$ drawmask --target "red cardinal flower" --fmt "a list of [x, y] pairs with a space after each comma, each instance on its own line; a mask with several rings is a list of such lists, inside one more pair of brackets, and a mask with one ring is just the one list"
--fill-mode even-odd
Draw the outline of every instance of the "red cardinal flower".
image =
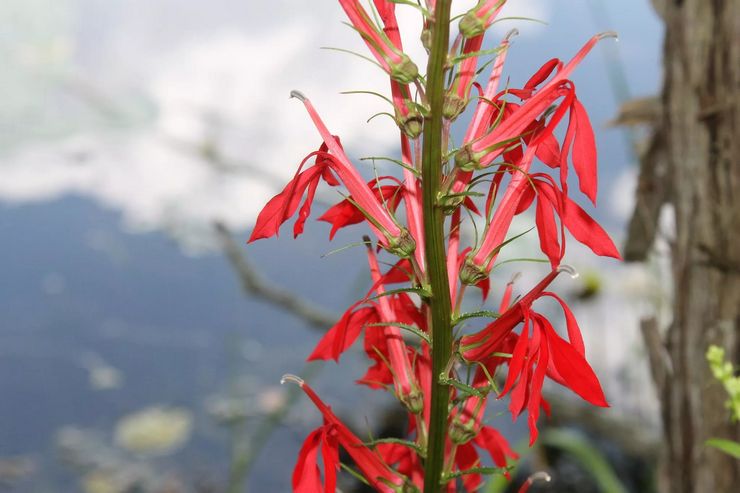
[[[328, 130], [309, 100], [301, 92], [293, 91], [290, 95], [302, 101], [324, 142], [325, 151], [319, 151], [315, 154], [320, 158], [312, 168], [298, 174], [281, 193], [271, 199], [258, 217], [250, 241], [277, 235], [278, 229], [296, 210], [305, 190], [308, 190], [308, 197], [302, 208], [301, 217], [308, 215], [318, 181], [322, 177], [331, 184], [336, 184], [336, 180], [326, 179], [327, 168], [335, 173], [348, 190], [356, 206], [365, 216], [381, 244], [389, 250], [402, 256], [409, 256], [415, 248], [414, 242], [406, 230], [400, 227], [349, 160], [339, 142]], [[302, 223], [299, 219], [300, 226], [296, 230], [296, 235], [302, 231]]]
[[[387, 493], [413, 492], [417, 491], [404, 476], [392, 470], [383, 460], [379, 454], [369, 448], [337, 418], [332, 411], [302, 379], [293, 375], [285, 375], [280, 382], [284, 383], [289, 382], [297, 384], [316, 406], [323, 416], [325, 424], [308, 436], [300, 452], [293, 476], [293, 493], [334, 493], [336, 489], [336, 471], [339, 467], [339, 457], [338, 450], [340, 445], [352, 459], [369, 484], [378, 492]], [[321, 449], [324, 472], [324, 481], [322, 486], [317, 461], [319, 449]]]
[[[490, 99], [495, 107], [492, 113], [487, 134], [480, 131], [487, 129], [480, 124], [487, 120], [473, 120], [476, 125], [476, 132], [468, 132], [462, 146], [455, 157], [457, 167], [448, 180], [446, 190], [456, 193], [464, 191], [472, 176], [472, 170], [490, 165], [498, 156], [521, 146], [522, 138], [529, 140], [528, 145], [535, 148], [530, 158], [525, 153], [521, 163], [517, 163], [519, 174], [527, 173], [535, 154], [549, 164], [560, 164], [562, 181], [567, 175], [567, 157], [571, 142], [577, 139], [579, 144], [574, 144], [574, 159], [578, 161], [574, 166], [587, 196], [594, 201], [596, 194], [596, 165], [595, 161], [596, 153], [593, 143], [593, 133], [582, 106], [577, 101], [573, 84], [568, 79], [571, 73], [599, 40], [615, 35], [611, 32], [596, 35], [564, 66], [557, 58], [545, 64], [522, 89], [507, 89]], [[553, 158], [553, 131], [569, 109], [571, 110], [570, 131], [566, 133], [565, 143], [557, 162]], [[505, 109], [512, 104], [501, 98], [507, 95], [512, 95], [523, 100], [523, 104], [515, 106], [515, 111]], [[540, 119], [547, 109], [562, 98], [546, 126]], [[555, 69], [559, 70], [545, 83]], [[535, 135], [531, 133], [539, 128]], [[542, 144], [543, 150], [537, 149]]]
[[[538, 437], [536, 425], [540, 407], [546, 405], [541, 396], [541, 389], [546, 375], [570, 389], [587, 401], [598, 406], [608, 406], [597, 377], [586, 360], [582, 337], [574, 317], [563, 300], [545, 290], [560, 272], [569, 270], [568, 266], [562, 266], [546, 276], [528, 293], [493, 322], [477, 333], [461, 338], [460, 352], [467, 361], [484, 361], [497, 352], [509, 351], [511, 332], [523, 321], [523, 327], [514, 344], [506, 381], [500, 397], [511, 391], [510, 411], [515, 418], [527, 408], [530, 431], [530, 444]], [[532, 303], [543, 295], [555, 298], [562, 306], [566, 316], [569, 341], [562, 339], [545, 317], [531, 310]]]

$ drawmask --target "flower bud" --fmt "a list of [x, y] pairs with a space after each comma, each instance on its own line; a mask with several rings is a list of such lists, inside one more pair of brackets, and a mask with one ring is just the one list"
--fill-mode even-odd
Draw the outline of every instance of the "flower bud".
[[465, 199], [464, 195], [451, 195], [440, 194], [438, 198], [438, 204], [442, 211], [446, 215], [450, 215], [463, 203]]
[[411, 83], [418, 78], [419, 73], [418, 68], [414, 62], [405, 54], [402, 54], [399, 62], [390, 63], [390, 77], [403, 84], [407, 84]]
[[464, 171], [474, 171], [480, 167], [480, 156], [473, 151], [471, 144], [466, 144], [459, 149], [455, 154], [455, 163], [457, 167]]
[[401, 258], [410, 258], [413, 254], [417, 245], [407, 229], [401, 228], [401, 232], [399, 236], [395, 237], [386, 236], [388, 241], [388, 245], [384, 247], [387, 251]]
[[407, 394], [398, 396], [401, 402], [411, 414], [418, 414], [422, 412], [424, 407], [424, 397], [422, 393], [417, 388], [413, 388]]
[[485, 20], [477, 16], [475, 10], [471, 10], [465, 14], [459, 23], [459, 32], [466, 38], [471, 38], [483, 34], [486, 28], [486, 24]]
[[449, 430], [449, 437], [452, 442], [459, 445], [467, 443], [477, 435], [477, 431], [475, 429], [475, 420], [470, 420], [464, 423], [459, 420], [459, 415], [454, 417]]
[[443, 115], [445, 119], [450, 120], [454, 120], [464, 111], [468, 101], [453, 93], [449, 93], [445, 95], [445, 100], [443, 106]]
[[395, 119], [398, 126], [403, 133], [412, 139], [416, 139], [423, 131], [424, 115], [420, 110], [418, 105], [410, 101], [404, 101], [405, 110], [405, 116], [399, 108], [395, 108]]
[[488, 277], [486, 270], [482, 267], [475, 264], [470, 256], [467, 256], [460, 272], [459, 276], [462, 283], [468, 285], [477, 285], [482, 280]]

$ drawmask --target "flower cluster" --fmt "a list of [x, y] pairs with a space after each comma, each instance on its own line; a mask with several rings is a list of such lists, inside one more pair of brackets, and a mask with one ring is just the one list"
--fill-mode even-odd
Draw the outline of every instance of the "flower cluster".
[[[596, 406], [608, 406], [599, 382], [587, 361], [579, 326], [565, 301], [547, 288], [561, 272], [573, 273], [563, 262], [567, 233], [598, 255], [620, 258], [608, 234], [568, 194], [568, 170], [574, 169], [580, 191], [595, 204], [597, 193], [597, 157], [592, 127], [569, 76], [603, 35], [594, 36], [567, 64], [556, 58], [547, 62], [520, 88], [500, 86], [513, 31], [492, 50], [482, 50], [485, 35], [506, 0], [482, 0], [459, 20], [459, 34], [445, 54], [448, 81], [441, 110], [443, 121], [441, 179], [433, 204], [445, 213], [446, 245], [442, 251], [450, 302], [447, 326], [462, 334], [453, 343], [448, 365], [441, 374], [432, 372], [432, 354], [436, 350], [430, 306], [435, 298], [425, 226], [430, 211], [422, 203], [422, 132], [436, 109], [429, 105], [427, 81], [402, 47], [394, 0], [374, 0], [369, 13], [359, 0], [338, 0], [350, 22], [388, 77], [400, 140], [399, 176], [380, 176], [368, 181], [358, 172], [337, 136], [331, 133], [310, 100], [296, 90], [291, 94], [302, 102], [321, 139], [320, 147], [302, 161], [292, 181], [264, 207], [258, 218], [249, 242], [278, 235], [281, 225], [295, 215], [294, 236], [301, 235], [320, 181], [346, 189], [345, 198], [318, 218], [331, 224], [330, 239], [341, 228], [366, 222], [373, 237], [364, 237], [372, 286], [321, 338], [308, 360], [337, 360], [360, 339], [371, 365], [357, 384], [392, 392], [409, 415], [407, 435], [390, 442], [365, 443], [348, 428], [301, 378], [286, 375], [285, 380], [298, 384], [323, 415], [323, 424], [306, 438], [293, 474], [293, 490], [298, 493], [335, 492], [341, 447], [365, 481], [379, 492], [474, 491], [482, 485], [484, 473], [505, 472], [516, 456], [501, 433], [484, 422], [489, 397], [509, 397], [509, 409], [514, 419], [527, 411], [531, 444], [536, 440], [539, 410], [550, 411], [541, 391], [546, 376]], [[480, 288], [484, 304], [489, 299], [491, 273], [500, 251], [506, 247], [513, 218], [533, 208], [541, 252], [549, 260], [550, 271], [524, 295], [514, 301], [514, 279], [505, 286], [496, 313], [485, 309], [462, 314], [467, 285]], [[424, 486], [427, 450], [434, 429], [431, 408], [432, 386], [443, 383], [449, 404], [444, 424], [444, 458], [439, 487]], [[534, 306], [545, 297], [556, 301], [564, 313], [564, 336]], [[427, 0], [421, 11], [425, 46], [429, 47], [440, 1]], [[448, 149], [450, 127], [471, 106], [472, 114], [459, 149]], [[485, 88], [476, 82], [479, 57], [492, 56]], [[397, 259], [384, 271], [377, 256], [381, 250]], [[474, 245], [463, 244], [477, 223], [484, 226]], [[457, 330], [482, 318], [479, 330]], [[561, 125], [566, 129], [559, 140], [554, 130]], [[496, 467], [484, 467], [485, 454]]]

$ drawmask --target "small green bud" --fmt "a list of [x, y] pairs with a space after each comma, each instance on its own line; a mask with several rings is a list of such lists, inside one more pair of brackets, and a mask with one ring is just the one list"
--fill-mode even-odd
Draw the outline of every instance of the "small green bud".
[[399, 395], [399, 399], [411, 414], [418, 414], [422, 412], [424, 408], [424, 397], [422, 393], [417, 389], [413, 389], [407, 394], [400, 396]]
[[455, 165], [463, 171], [474, 171], [480, 167], [479, 157], [474, 152], [469, 144], [466, 144], [455, 153]]
[[471, 38], [483, 34], [485, 31], [485, 25], [484, 21], [476, 16], [475, 12], [471, 10], [463, 16], [459, 23], [459, 32], [466, 38]]
[[455, 119], [466, 109], [467, 101], [461, 98], [457, 94], [449, 93], [445, 96], [445, 100], [443, 106], [443, 114], [444, 118], [451, 121]]
[[432, 35], [430, 26], [427, 23], [423, 29], [420, 36], [420, 40], [423, 46], [428, 53], [431, 51], [431, 45]]
[[385, 247], [387, 251], [401, 258], [410, 258], [414, 253], [416, 246], [415, 241], [408, 231], [404, 227], [398, 237], [388, 238], [388, 245]]
[[474, 420], [471, 420], [466, 423], [462, 423], [455, 417], [449, 429], [449, 436], [452, 442], [459, 445], [467, 443], [477, 435], [475, 428], [475, 424]]
[[450, 215], [463, 203], [465, 199], [465, 195], [454, 195], [452, 196], [441, 194], [438, 197], [438, 204], [442, 210], [443, 214]]
[[405, 116], [401, 116], [400, 112], [396, 109], [396, 122], [403, 133], [412, 139], [416, 139], [423, 131], [424, 117], [416, 104], [412, 102], [403, 102], [409, 110], [409, 113]]
[[475, 264], [470, 256], [467, 256], [461, 269], [459, 277], [462, 283], [468, 285], [476, 285], [482, 280], [488, 277], [488, 273], [482, 267]]
[[390, 77], [403, 84], [409, 84], [418, 78], [419, 73], [418, 68], [414, 62], [405, 54], [402, 54], [402, 58], [399, 63], [391, 64], [391, 70]]

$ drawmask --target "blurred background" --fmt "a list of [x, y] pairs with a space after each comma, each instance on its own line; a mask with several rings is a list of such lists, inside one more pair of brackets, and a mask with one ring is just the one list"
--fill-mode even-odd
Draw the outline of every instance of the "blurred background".
[[[353, 157], [394, 154], [398, 131], [388, 118], [368, 119], [384, 105], [372, 96], [339, 94], [353, 89], [386, 92], [386, 78], [375, 67], [355, 57], [319, 47], [340, 47], [365, 53], [336, 2], [226, 0], [2, 0], [0, 12], [0, 253], [0, 487], [12, 491], [47, 492], [68, 491], [103, 492], [288, 491], [294, 459], [305, 435], [320, 419], [304, 399], [295, 400], [278, 384], [283, 373], [307, 375], [334, 409], [360, 430], [378, 421], [394, 427], [391, 401], [352, 385], [367, 365], [358, 350], [337, 366], [303, 363], [325, 326], [367, 289], [367, 270], [357, 249], [325, 255], [360, 238], [357, 227], [328, 242], [328, 225], [309, 221], [301, 241], [295, 242], [287, 230], [280, 238], [244, 245], [259, 208], [288, 181], [302, 158], [320, 142], [301, 105], [287, 98], [291, 88], [306, 92]], [[579, 280], [560, 281], [584, 331], [591, 359], [613, 408], [589, 411], [567, 396], [554, 396], [558, 409], [540, 448], [526, 453], [523, 469], [546, 463], [581, 486], [562, 485], [558, 491], [650, 491], [659, 425], [657, 409], [638, 330], [639, 316], [663, 303], [660, 262], [634, 266], [593, 259], [573, 243], [565, 260], [581, 272]], [[499, 22], [488, 39], [492, 46], [511, 28], [519, 28], [504, 71], [516, 87], [550, 57], [570, 58], [592, 34], [610, 29], [619, 32], [619, 42], [604, 42], [583, 62], [573, 77], [596, 130], [600, 159], [600, 204], [593, 212], [621, 245], [633, 206], [640, 129], [613, 126], [623, 102], [660, 92], [662, 25], [647, 0], [510, 1], [503, 16], [535, 18], [546, 24], [516, 18]], [[514, 425], [494, 411], [491, 417], [517, 445], [526, 435], [523, 420]], [[412, 28], [405, 44], [421, 67], [424, 59]], [[415, 10], [399, 5], [399, 19], [418, 29]], [[323, 205], [339, 198], [324, 190]], [[536, 251], [536, 238], [521, 246]], [[475, 2], [459, 1], [458, 12]]]

